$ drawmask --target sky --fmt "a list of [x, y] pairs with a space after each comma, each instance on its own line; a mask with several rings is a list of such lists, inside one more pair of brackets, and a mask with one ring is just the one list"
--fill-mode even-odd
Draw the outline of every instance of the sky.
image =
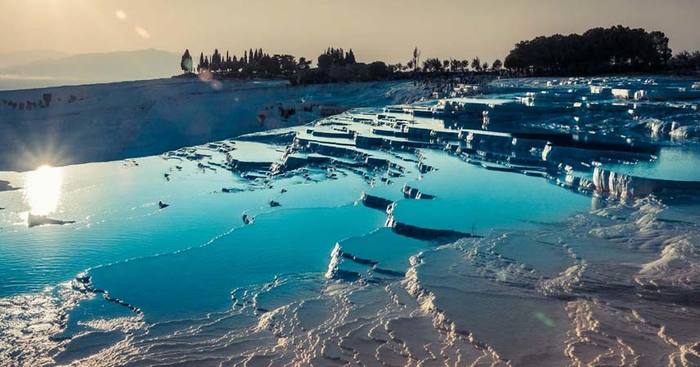
[[203, 50], [209, 52], [216, 48], [238, 54], [249, 48], [262, 48], [271, 53], [288, 53], [313, 59], [328, 46], [352, 48], [360, 61], [384, 60], [390, 62], [407, 62], [414, 46], [421, 48], [423, 57], [456, 58], [464, 59], [478, 56], [485, 60], [504, 58], [515, 43], [539, 35], [578, 33], [592, 27], [620, 24], [667, 32], [674, 51], [700, 49], [700, 27], [696, 24], [700, 11], [700, 0], [356, 0], [5, 0], [0, 0], [0, 53], [33, 50], [53, 50], [70, 53], [105, 52], [152, 48], [180, 52], [187, 48], [197, 54]]

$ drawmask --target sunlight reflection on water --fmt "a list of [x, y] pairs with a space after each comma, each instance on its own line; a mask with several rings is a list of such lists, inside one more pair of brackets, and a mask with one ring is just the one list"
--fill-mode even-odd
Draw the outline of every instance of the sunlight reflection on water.
[[63, 178], [63, 173], [62, 168], [52, 167], [47, 165], [43, 165], [26, 175], [24, 189], [25, 187], [24, 195], [26, 203], [29, 205], [31, 214], [36, 215], [47, 215], [56, 211], [61, 197]]

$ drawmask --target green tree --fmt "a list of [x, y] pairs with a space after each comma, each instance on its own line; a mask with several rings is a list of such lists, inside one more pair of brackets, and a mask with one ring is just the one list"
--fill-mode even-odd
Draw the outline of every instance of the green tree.
[[443, 63], [437, 58], [429, 58], [424, 61], [423, 66], [423, 70], [426, 72], [437, 72], [442, 71]]
[[354, 53], [352, 49], [351, 49], [347, 52], [345, 60], [346, 64], [354, 64], [356, 63], [356, 59]]
[[412, 64], [414, 68], [414, 72], [419, 66], [420, 52], [416, 46], [413, 51], [413, 55]]
[[369, 64], [367, 68], [368, 74], [370, 80], [376, 80], [383, 79], [387, 78], [389, 74], [389, 70], [386, 64], [380, 61], [376, 61]]
[[493, 63], [492, 65], [492, 69], [495, 71], [500, 71], [503, 65], [500, 59], [496, 59]]
[[206, 68], [205, 65], [205, 58], [202, 51], [201, 51], [199, 61], [197, 68], [198, 73], [199, 72], [204, 69]]
[[324, 53], [318, 57], [317, 62], [318, 68], [322, 70], [326, 70], [330, 69], [333, 60], [332, 59], [330, 55], [326, 53]]
[[193, 62], [192, 58], [188, 49], [187, 48], [181, 58], [181, 63], [180, 65], [183, 72], [187, 73], [191, 73], [193, 69]]
[[479, 57], [476, 57], [472, 60], [471, 67], [474, 71], [480, 71], [482, 66], [481, 61]]

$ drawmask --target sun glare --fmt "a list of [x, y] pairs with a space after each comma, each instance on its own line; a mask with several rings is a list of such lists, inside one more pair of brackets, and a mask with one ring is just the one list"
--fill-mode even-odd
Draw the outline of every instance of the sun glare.
[[53, 213], [57, 208], [59, 203], [62, 190], [63, 173], [61, 168], [52, 167], [47, 165], [39, 166], [36, 170], [27, 173], [25, 180], [25, 200], [30, 207], [30, 213], [34, 215], [47, 215]]

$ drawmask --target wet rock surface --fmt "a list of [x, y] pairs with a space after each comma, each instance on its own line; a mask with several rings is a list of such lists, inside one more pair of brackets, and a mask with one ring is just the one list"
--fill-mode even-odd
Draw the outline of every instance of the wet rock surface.
[[[28, 329], [27, 338], [1, 336], [8, 352], [0, 352], [0, 361], [100, 365], [233, 365], [545, 366], [582, 365], [694, 366], [700, 360], [699, 303], [700, 178], [672, 166], [672, 161], [695, 158], [684, 150], [668, 157], [669, 148], [680, 146], [697, 151], [697, 141], [672, 141], [671, 132], [696, 123], [698, 96], [678, 89], [692, 81], [672, 79], [554, 79], [498, 80], [482, 88], [483, 95], [343, 112], [303, 126], [265, 132], [165, 153], [161, 158], [170, 180], [163, 183], [163, 171], [153, 173], [162, 185], [178, 185], [195, 172], [195, 179], [220, 175], [236, 184], [217, 181], [206, 192], [215, 201], [230, 200], [220, 211], [205, 214], [230, 213], [227, 229], [199, 246], [119, 260], [88, 269], [73, 281], [76, 301], [54, 313], [44, 330], [27, 310], [26, 302], [36, 302], [40, 309], [53, 310], [50, 301], [2, 298], [13, 316], [1, 318], [9, 330]], [[167, 197], [174, 206], [158, 215], [174, 215], [195, 206], [183, 194]], [[113, 314], [90, 313], [104, 301], [115, 307]], [[46, 335], [61, 335], [45, 343]]]
[[9, 181], [1, 180], [0, 181], [0, 192], [2, 191], [6, 191], [17, 190], [18, 188], [13, 187], [10, 183]]
[[28, 214], [27, 224], [29, 228], [33, 227], [45, 225], [59, 225], [72, 224], [76, 221], [64, 220], [55, 219], [42, 215], [38, 215]]

